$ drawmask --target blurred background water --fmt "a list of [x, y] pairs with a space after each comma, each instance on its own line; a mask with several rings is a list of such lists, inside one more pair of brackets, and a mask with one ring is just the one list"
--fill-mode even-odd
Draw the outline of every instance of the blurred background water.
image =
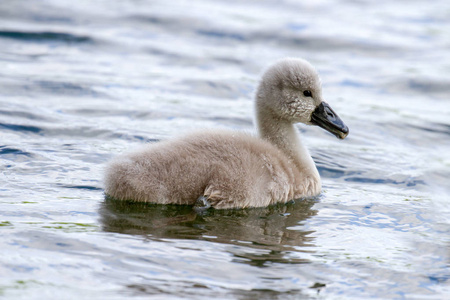
[[[17, 0], [0, 2], [0, 297], [11, 299], [119, 299], [123, 298], [188, 299], [347, 299], [446, 299], [450, 294], [450, 7], [449, 1], [345, 1], [329, 0], [313, 1], [147, 1], [132, 0], [104, 1]], [[319, 128], [298, 126], [323, 176], [323, 194], [317, 199], [266, 208], [213, 212], [199, 217], [190, 208], [113, 202], [105, 200], [101, 183], [104, 164], [112, 157], [148, 142], [169, 138], [200, 127], [252, 131], [252, 96], [262, 70], [277, 59], [288, 56], [305, 58], [315, 65], [322, 77], [325, 98], [350, 128], [350, 136], [342, 142]]]

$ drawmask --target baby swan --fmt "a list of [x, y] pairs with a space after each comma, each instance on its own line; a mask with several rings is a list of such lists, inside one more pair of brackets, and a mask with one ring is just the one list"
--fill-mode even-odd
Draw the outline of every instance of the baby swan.
[[318, 171], [308, 151], [302, 144], [293, 123], [303, 123], [309, 125], [318, 125], [343, 140], [348, 134], [349, 130], [338, 116], [322, 98], [320, 80], [314, 68], [306, 60], [289, 58], [278, 61], [265, 72], [256, 92], [256, 120], [259, 137], [253, 137], [245, 133], [221, 130], [201, 131], [180, 138], [147, 145], [144, 149], [127, 155], [119, 156], [108, 165], [105, 178], [105, 193], [114, 199], [140, 201], [152, 203], [199, 205], [219, 209], [253, 207], [262, 207], [280, 202], [284, 203], [290, 200], [318, 195], [321, 190], [321, 183]]

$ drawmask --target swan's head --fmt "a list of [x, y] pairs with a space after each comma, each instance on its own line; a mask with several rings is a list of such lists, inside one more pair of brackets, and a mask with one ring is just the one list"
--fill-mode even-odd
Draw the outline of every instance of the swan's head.
[[312, 65], [303, 59], [286, 58], [277, 62], [266, 71], [263, 76], [257, 92], [257, 110], [259, 119], [264, 118], [263, 114], [269, 114], [276, 119], [293, 123], [302, 123], [310, 125], [317, 125], [325, 129], [341, 139], [345, 138], [348, 134], [348, 128], [339, 117], [322, 98], [320, 78]]

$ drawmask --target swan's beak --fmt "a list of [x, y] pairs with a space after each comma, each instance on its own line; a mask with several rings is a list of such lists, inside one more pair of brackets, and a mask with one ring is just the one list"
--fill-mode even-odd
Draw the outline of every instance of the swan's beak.
[[348, 135], [349, 131], [348, 127], [344, 123], [339, 117], [331, 108], [326, 102], [322, 102], [314, 111], [311, 116], [311, 123], [319, 126], [333, 134], [340, 139], [344, 139]]

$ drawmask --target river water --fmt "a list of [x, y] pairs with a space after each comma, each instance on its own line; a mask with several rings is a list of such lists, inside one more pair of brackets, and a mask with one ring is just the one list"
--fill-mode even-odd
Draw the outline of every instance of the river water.
[[[447, 0], [425, 1], [339, 1], [335, 0], [307, 1], [140, 1], [136, 0], [104, 1], [14, 0], [0, 2], [0, 298], [11, 299], [317, 299], [447, 299], [450, 294], [450, 6]], [[323, 192], [319, 198], [266, 208], [210, 212], [200, 217], [189, 207], [123, 203], [105, 200], [102, 179], [105, 163], [114, 156], [146, 143], [172, 137], [197, 128], [225, 128], [252, 132], [253, 92], [262, 70], [276, 60], [286, 56], [306, 58], [316, 67], [321, 75], [325, 98], [350, 128], [350, 136], [341, 142], [318, 127], [297, 126], [323, 177]]]

